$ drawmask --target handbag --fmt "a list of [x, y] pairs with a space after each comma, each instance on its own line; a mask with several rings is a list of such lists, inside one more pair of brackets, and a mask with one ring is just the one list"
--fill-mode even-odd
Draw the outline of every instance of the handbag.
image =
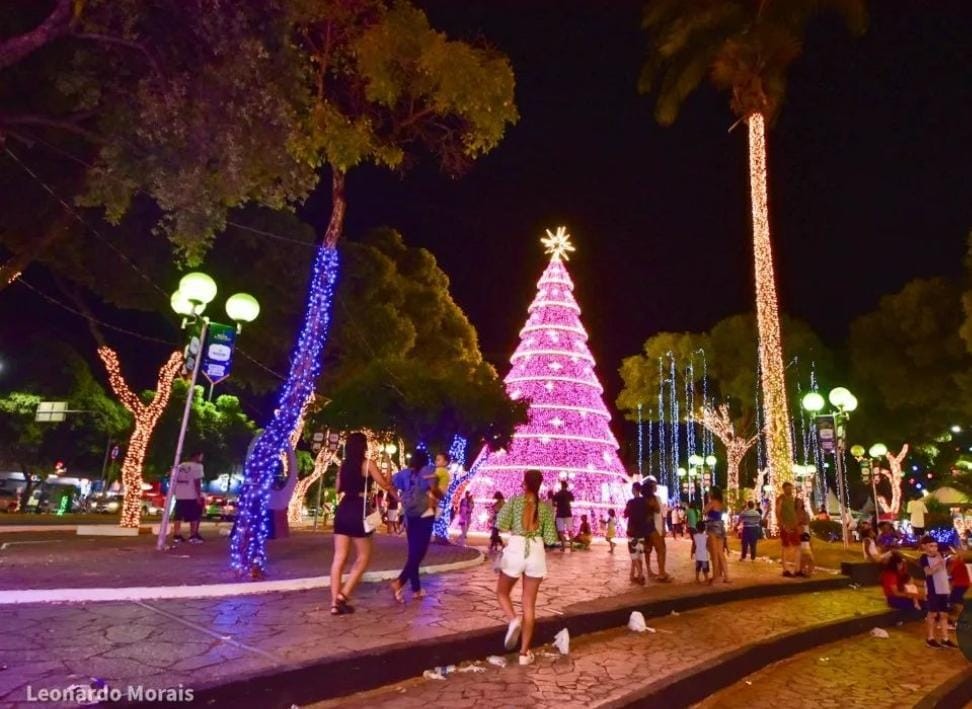
[[374, 532], [381, 524], [382, 520], [380, 510], [376, 508], [369, 514], [367, 511], [367, 504], [369, 495], [370, 479], [369, 475], [365, 490], [363, 497], [363, 527], [366, 534]]

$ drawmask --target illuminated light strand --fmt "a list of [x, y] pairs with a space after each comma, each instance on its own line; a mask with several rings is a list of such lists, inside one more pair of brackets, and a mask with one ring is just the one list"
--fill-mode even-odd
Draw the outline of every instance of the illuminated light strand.
[[[696, 454], [695, 434], [694, 407], [694, 369], [691, 359], [690, 359], [684, 373], [685, 385], [685, 392], [686, 414], [687, 421], [686, 428], [686, 445], [687, 449], [686, 454], [689, 459]], [[715, 485], [715, 472], [713, 469], [712, 474], [712, 484]]]
[[[564, 465], [555, 465], [535, 464], [529, 468], [543, 471], [558, 472], [564, 472], [578, 474], [594, 474], [608, 476], [616, 476], [619, 474], [615, 470], [593, 467], [587, 467]], [[490, 464], [481, 466], [482, 472], [499, 471], [524, 471], [524, 467], [521, 465]]]
[[750, 175], [751, 181], [757, 328], [758, 332], [767, 455], [772, 483], [776, 488], [793, 479], [793, 450], [789, 424], [778, 307], [769, 223], [766, 157], [765, 124], [763, 115], [757, 112], [748, 116]]
[[531, 332], [547, 330], [554, 330], [572, 333], [586, 338], [586, 333], [580, 328], [564, 325], [542, 324], [528, 324], [519, 333], [521, 337]]
[[465, 471], [464, 467], [468, 443], [468, 439], [458, 434], [454, 434], [448, 451], [450, 459], [458, 467], [459, 473], [454, 475], [439, 504], [440, 514], [433, 524], [433, 537], [442, 540], [448, 540], [448, 530], [452, 520], [452, 509], [458, 506], [461, 496], [461, 490], [469, 479], [474, 470]]
[[506, 384], [525, 382], [548, 382], [546, 381], [576, 384], [590, 387], [602, 393], [604, 388], [596, 381], [593, 382], [577, 378], [554, 376], [534, 375], [536, 376], [521, 376], [507, 379]]
[[594, 415], [603, 417], [610, 420], [610, 414], [605, 411], [590, 407], [562, 404], [548, 403], [542, 404], [532, 404], [530, 408], [540, 410], [552, 410], [569, 411]]
[[728, 406], [724, 403], [715, 409], [707, 407], [703, 409], [702, 423], [705, 428], [713, 433], [723, 444], [726, 450], [727, 490], [739, 490], [739, 471], [741, 463], [749, 449], [757, 442], [758, 434], [748, 438], [739, 436], [731, 419]]
[[[153, 432], [171, 397], [172, 384], [183, 363], [182, 353], [173, 352], [161, 368], [158, 375], [155, 392], [151, 401], [146, 404], [130, 389], [121, 372], [120, 362], [117, 353], [107, 346], [101, 346], [97, 352], [106, 369], [110, 387], [122, 404], [133, 416], [134, 428], [128, 442], [121, 468], [121, 474], [124, 492], [120, 526], [138, 528], [140, 521], [144, 458]], [[188, 397], [194, 392], [187, 392]]]
[[[313, 470], [310, 475], [297, 481], [294, 492], [288, 505], [288, 521], [290, 525], [297, 526], [303, 523], [302, 511], [305, 498], [312, 485], [320, 479], [337, 456], [337, 451], [343, 443], [343, 437], [333, 451], [325, 443], [315, 457]], [[325, 437], [326, 442], [330, 432], [326, 432]]]
[[668, 459], [667, 438], [667, 433], [665, 423], [664, 392], [665, 381], [663, 359], [660, 355], [658, 358], [658, 380], [659, 384], [658, 399], [658, 415], [659, 427], [658, 431], [659, 439], [659, 479], [669, 480], [670, 464]]
[[339, 266], [338, 251], [332, 246], [319, 246], [312, 267], [311, 282], [298, 341], [292, 354], [288, 376], [281, 389], [273, 417], [248, 455], [244, 465], [244, 484], [239, 499], [237, 519], [231, 538], [230, 548], [231, 566], [239, 573], [248, 573], [255, 577], [261, 576], [267, 565], [267, 540], [269, 533], [267, 509], [270, 488], [280, 455], [284, 452], [307, 400], [313, 393], [320, 370], [321, 356], [331, 318], [331, 307]]
[[670, 471], [670, 475], [675, 475], [679, 466], [680, 460], [679, 455], [680, 421], [678, 400], [677, 375], [674, 355], [670, 350], [667, 354], [669, 359], [670, 377], [670, 394], [672, 433], [671, 445], [672, 459], [672, 463]]
[[[542, 495], [551, 492], [562, 478], [569, 484], [575, 497], [574, 515], [590, 513], [592, 529], [598, 530], [603, 511], [612, 507], [620, 513], [626, 501], [627, 477], [617, 453], [617, 443], [609, 427], [610, 415], [601, 397], [603, 389], [594, 371], [594, 359], [585, 344], [587, 337], [579, 318], [580, 308], [573, 299], [569, 277], [559, 256], [552, 256], [537, 285], [537, 295], [528, 308], [528, 320], [520, 332], [521, 339], [504, 382], [510, 394], [528, 400], [530, 405], [528, 421], [517, 429], [507, 450], [493, 453], [488, 464], [482, 464], [484, 451], [473, 465], [475, 472], [467, 487], [477, 501], [490, 502], [496, 490], [508, 497], [522, 492], [523, 471], [536, 468], [546, 474]], [[544, 347], [548, 342], [542, 331], [555, 328], [573, 331], [573, 352]], [[564, 365], [565, 372], [551, 376], [549, 365], [554, 362]], [[474, 526], [484, 530], [488, 515], [474, 517]], [[555, 415], [547, 412], [576, 411], [579, 415]], [[562, 289], [551, 285], [555, 281], [564, 281], [568, 287]], [[578, 358], [584, 361], [565, 363], [563, 357]], [[570, 345], [564, 340], [560, 346], [565, 349]]]
[[577, 434], [558, 434], [542, 432], [543, 433], [513, 433], [513, 439], [538, 439], [569, 440], [580, 441], [611, 446], [616, 444], [616, 440], [601, 439], [593, 437], [576, 435]]
[[644, 454], [643, 405], [639, 402], [637, 405], [637, 467], [639, 476], [643, 476], [644, 468]]
[[549, 355], [560, 356], [582, 360], [593, 364], [595, 359], [589, 354], [576, 351], [553, 349], [534, 349], [532, 350], [519, 350], [512, 355], [510, 359], [511, 362], [528, 357], [534, 356]]
[[562, 307], [581, 313], [579, 306], [575, 303], [569, 301], [549, 300], [540, 300], [538, 299], [533, 302], [527, 312], [532, 312], [540, 308], [557, 307]]

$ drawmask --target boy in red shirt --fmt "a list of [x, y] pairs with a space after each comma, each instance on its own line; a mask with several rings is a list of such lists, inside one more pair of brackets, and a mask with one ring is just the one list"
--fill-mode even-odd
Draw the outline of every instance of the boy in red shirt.
[[950, 605], [950, 623], [954, 625], [964, 609], [964, 596], [970, 584], [970, 576], [963, 555], [957, 552], [952, 547], [946, 550], [949, 555], [946, 560], [951, 589], [949, 601]]

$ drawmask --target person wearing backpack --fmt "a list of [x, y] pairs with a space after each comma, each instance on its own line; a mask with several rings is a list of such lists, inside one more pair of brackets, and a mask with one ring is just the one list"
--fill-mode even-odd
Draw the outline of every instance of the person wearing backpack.
[[423, 597], [419, 572], [420, 565], [426, 555], [431, 538], [435, 517], [429, 506], [428, 498], [434, 478], [434, 470], [430, 468], [428, 454], [421, 450], [414, 450], [411, 455], [408, 466], [394, 475], [392, 479], [393, 486], [401, 492], [401, 499], [406, 522], [406, 533], [408, 548], [407, 560], [399, 577], [390, 584], [396, 601], [404, 603], [404, 585], [408, 582], [415, 598]]

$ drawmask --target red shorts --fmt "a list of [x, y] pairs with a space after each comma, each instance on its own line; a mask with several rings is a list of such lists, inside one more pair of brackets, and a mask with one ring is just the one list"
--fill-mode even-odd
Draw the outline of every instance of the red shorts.
[[799, 546], [800, 544], [800, 532], [793, 530], [780, 530], [781, 545], [784, 547]]

